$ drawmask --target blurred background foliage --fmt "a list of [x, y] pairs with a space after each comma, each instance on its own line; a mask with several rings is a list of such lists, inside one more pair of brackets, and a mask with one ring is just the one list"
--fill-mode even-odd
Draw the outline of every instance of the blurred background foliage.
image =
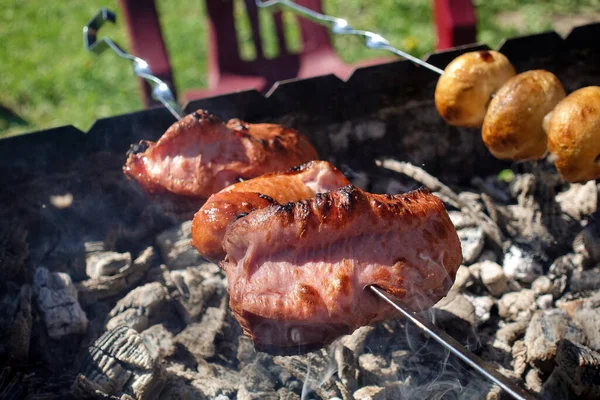
[[[50, 2], [39, 0], [0, 0], [0, 137], [71, 124], [85, 131], [98, 118], [139, 110], [142, 106], [130, 64], [109, 53], [97, 57], [83, 49], [82, 28], [103, 6], [119, 13], [117, 0], [77, 0]], [[562, 34], [567, 34], [571, 26], [600, 20], [600, 0], [542, 0], [526, 2], [515, 0], [474, 0], [478, 21], [478, 40], [494, 48], [506, 37], [555, 29]], [[325, 13], [348, 19], [354, 27], [377, 31], [398, 47], [421, 57], [435, 48], [435, 34], [430, 0], [381, 0], [377, 1], [353, 0], [324, 0]], [[207, 37], [204, 2], [199, 0], [157, 0], [163, 32], [174, 73], [176, 86], [180, 94], [185, 89], [207, 87], [206, 49]], [[350, 37], [335, 37], [334, 44], [339, 55], [349, 63], [368, 58], [386, 55], [365, 49], [359, 39]], [[250, 40], [250, 31], [242, 0], [234, 0], [242, 55], [251, 59], [254, 55]], [[270, 33], [272, 22], [268, 11], [261, 9], [262, 32], [267, 54], [273, 56], [277, 53], [274, 37]], [[104, 26], [101, 33], [112, 38], [127, 49], [129, 45], [124, 26], [118, 18], [116, 26]], [[292, 47], [299, 47], [293, 16], [285, 15], [286, 27], [292, 34]]]

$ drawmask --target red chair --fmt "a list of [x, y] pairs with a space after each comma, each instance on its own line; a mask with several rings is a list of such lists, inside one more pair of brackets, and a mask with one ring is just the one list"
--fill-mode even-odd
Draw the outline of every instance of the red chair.
[[436, 46], [437, 51], [457, 46], [476, 42], [476, 18], [473, 6], [471, 0], [433, 0], [433, 10], [435, 21], [438, 40]]
[[[277, 81], [295, 78], [304, 78], [332, 73], [345, 80], [355, 67], [345, 64], [337, 55], [332, 47], [327, 29], [304, 18], [298, 18], [302, 42], [302, 51], [298, 54], [292, 54], [286, 48], [281, 11], [273, 13], [279, 49], [279, 57], [272, 59], [267, 59], [264, 54], [261, 41], [257, 7], [254, 0], [244, 0], [250, 21], [253, 41], [256, 51], [256, 59], [251, 61], [241, 60], [233, 16], [234, 6], [233, 0], [206, 0], [209, 22], [208, 66], [209, 88], [202, 90], [188, 90], [183, 96], [186, 101], [240, 90], [253, 89], [265, 92]], [[119, 0], [130, 38], [132, 53], [148, 62], [154, 74], [169, 84], [173, 88], [172, 73], [160, 27], [154, 0]], [[321, 0], [296, 0], [297, 3], [318, 12], [322, 12]], [[144, 81], [140, 80], [143, 99], [146, 106], [154, 105], [149, 87]], [[398, 58], [387, 58], [383, 60], [370, 60], [357, 64], [361, 66], [396, 60]], [[451, 4], [454, 0], [434, 0], [436, 4]]]

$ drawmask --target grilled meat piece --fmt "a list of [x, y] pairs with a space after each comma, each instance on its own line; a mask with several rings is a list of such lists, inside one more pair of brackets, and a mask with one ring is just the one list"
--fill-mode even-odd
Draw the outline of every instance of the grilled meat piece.
[[371, 194], [349, 185], [337, 190], [318, 195], [313, 199], [269, 207], [254, 211], [230, 224], [223, 241], [227, 255], [222, 264], [229, 282], [230, 305], [239, 323], [258, 349], [271, 353], [288, 354], [309, 351], [326, 345], [341, 335], [350, 333], [358, 327], [398, 316], [393, 308], [364, 289], [368, 285], [376, 285], [403, 300], [408, 308], [420, 310], [430, 307], [448, 293], [462, 259], [460, 242], [441, 200], [423, 189], [396, 196]]
[[304, 136], [297, 131], [273, 124], [249, 124], [233, 118], [226, 125], [221, 120], [205, 111], [198, 110], [172, 125], [157, 142], [143, 142], [144, 151], [134, 154], [130, 154], [124, 167], [125, 174], [135, 179], [143, 189], [152, 194], [173, 194], [195, 205], [195, 212], [210, 195], [242, 179], [249, 179], [267, 173], [286, 170], [292, 167], [318, 158], [316, 151]]
[[194, 217], [192, 227], [192, 243], [199, 253], [205, 257], [216, 260], [221, 260], [225, 255], [222, 245], [222, 240], [228, 225], [237, 215], [278, 203], [284, 203], [312, 198], [318, 193], [329, 191], [350, 184], [347, 178], [336, 168], [327, 161], [313, 161], [285, 172], [268, 174], [232, 185], [211, 196]]

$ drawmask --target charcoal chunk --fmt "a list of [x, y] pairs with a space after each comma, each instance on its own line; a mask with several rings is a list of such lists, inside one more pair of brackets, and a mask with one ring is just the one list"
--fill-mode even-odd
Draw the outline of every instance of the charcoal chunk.
[[81, 309], [78, 299], [77, 291], [71, 280], [70, 276], [65, 273], [53, 273], [42, 267], [37, 267], [34, 278], [34, 289], [37, 299], [37, 303], [44, 316], [45, 325], [49, 336], [54, 339], [58, 339], [70, 334], [82, 334], [86, 331], [88, 322], [85, 312]]
[[558, 341], [562, 339], [567, 339], [577, 342], [585, 343], [586, 339], [584, 334], [577, 328], [572, 323], [567, 313], [561, 310], [553, 309], [554, 310], [540, 311], [535, 313], [527, 329], [524, 340], [527, 350], [527, 361], [532, 365], [546, 373], [550, 373], [554, 365], [554, 358], [556, 355]]
[[120, 326], [108, 331], [95, 341], [90, 347], [72, 387], [73, 395], [77, 398], [95, 398], [99, 393], [109, 396], [119, 396], [126, 395], [142, 400], [155, 398], [162, 388], [165, 381], [165, 372], [158, 359], [153, 357], [137, 332], [125, 326]]

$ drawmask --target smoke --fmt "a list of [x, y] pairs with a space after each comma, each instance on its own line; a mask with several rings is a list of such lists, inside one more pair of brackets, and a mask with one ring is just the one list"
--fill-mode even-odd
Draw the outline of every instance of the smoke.
[[[366, 338], [363, 352], [355, 355], [357, 364], [361, 373], [357, 379], [357, 388], [372, 386], [383, 388], [379, 396], [392, 399], [484, 399], [493, 388], [493, 384], [465, 363], [410, 322], [402, 319], [397, 319], [376, 325]], [[440, 327], [472, 351], [477, 351], [481, 344], [477, 334], [470, 323], [449, 312], [436, 308], [431, 308], [431, 293], [412, 291], [410, 304], [412, 308], [427, 310], [420, 313], [421, 317]], [[343, 342], [337, 341], [328, 348], [329, 364], [327, 368], [320, 371], [314, 366], [309, 365], [301, 396], [302, 399], [318, 398], [316, 390], [325, 383], [330, 384], [330, 378], [337, 378], [338, 367], [332, 355]], [[446, 290], [450, 290], [453, 280], [447, 273], [443, 265], [443, 252], [433, 257], [421, 256], [424, 266], [423, 270], [434, 271], [437, 276], [446, 276], [443, 280]]]

